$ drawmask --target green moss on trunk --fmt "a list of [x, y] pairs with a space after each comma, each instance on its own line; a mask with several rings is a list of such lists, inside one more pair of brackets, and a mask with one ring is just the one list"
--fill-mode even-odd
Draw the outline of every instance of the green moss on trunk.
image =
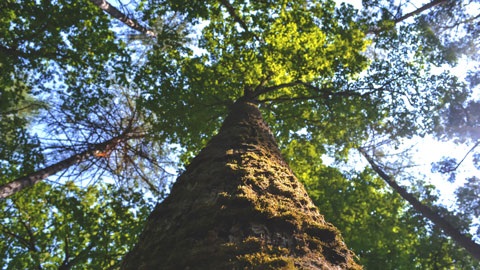
[[237, 102], [232, 108], [220, 131], [192, 162], [178, 179], [173, 188], [170, 196], [156, 208], [149, 218], [143, 233], [137, 245], [125, 258], [123, 269], [338, 269], [357, 269], [362, 268], [354, 263], [352, 254], [343, 243], [339, 232], [330, 224], [325, 221], [283, 159], [273, 138], [256, 105], [246, 102]]

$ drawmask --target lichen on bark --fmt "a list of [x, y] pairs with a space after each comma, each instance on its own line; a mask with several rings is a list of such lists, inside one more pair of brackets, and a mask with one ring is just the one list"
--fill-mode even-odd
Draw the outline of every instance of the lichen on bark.
[[189, 165], [184, 173], [180, 176], [172, 189], [170, 196], [157, 206], [150, 216], [138, 244], [124, 259], [123, 269], [361, 269], [353, 260], [353, 255], [344, 244], [337, 229], [325, 221], [299, 182], [283, 159], [272, 135], [255, 104], [243, 101], [239, 101], [233, 105], [219, 132]]

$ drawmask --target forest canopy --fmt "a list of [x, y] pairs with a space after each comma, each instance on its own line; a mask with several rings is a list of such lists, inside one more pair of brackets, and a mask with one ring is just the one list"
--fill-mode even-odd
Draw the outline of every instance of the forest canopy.
[[[477, 269], [480, 264], [459, 242], [405, 198], [406, 193], [474, 244], [480, 245], [480, 179], [475, 176], [480, 168], [479, 20], [480, 4], [479, 0], [377, 1], [364, 0], [354, 6], [339, 1], [149, 0], [122, 1], [72, 0], [4, 0], [0, 5], [0, 182], [2, 188], [0, 202], [0, 261], [5, 269], [53, 268], [66, 269], [117, 269], [126, 252], [132, 248], [154, 204], [166, 198], [175, 179], [218, 131], [230, 107], [242, 97], [257, 103], [277, 142], [283, 156], [327, 221], [338, 227], [347, 245], [355, 252], [357, 261], [367, 269]], [[453, 145], [452, 152], [429, 158], [436, 161], [431, 164], [417, 164], [413, 144], [424, 144], [426, 140], [435, 141], [438, 148]], [[456, 190], [448, 198], [438, 190], [446, 185]]]

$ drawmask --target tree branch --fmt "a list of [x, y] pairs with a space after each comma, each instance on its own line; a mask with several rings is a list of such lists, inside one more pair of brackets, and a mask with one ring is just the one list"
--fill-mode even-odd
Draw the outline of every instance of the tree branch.
[[464, 156], [461, 161], [457, 163], [455, 167], [447, 170], [441, 171], [445, 173], [456, 171], [463, 162], [467, 157], [476, 147], [480, 145], [480, 139]]
[[124, 133], [119, 136], [115, 137], [102, 143], [90, 145], [87, 150], [69, 157], [45, 168], [34, 172], [22, 177], [20, 177], [4, 185], [0, 186], [0, 199], [3, 199], [23, 189], [33, 185], [45, 179], [49, 176], [57, 173], [83, 161], [93, 156], [94, 157], [101, 158], [101, 156], [97, 156], [98, 153], [109, 151], [121, 142], [133, 138], [130, 134]]
[[[440, 5], [446, 2], [448, 0], [433, 0], [433, 1], [419, 8], [400, 17], [392, 20], [395, 24], [397, 24], [406, 20], [409, 18], [419, 14], [425, 11], [438, 5]], [[369, 29], [368, 33], [377, 35], [378, 34], [379, 34], [382, 29], [377, 27], [373, 27], [372, 29]]]
[[248, 33], [250, 34], [258, 41], [261, 39], [256, 35], [250, 31], [247, 25], [244, 20], [240, 18], [240, 17], [236, 12], [234, 8], [228, 1], [229, 0], [219, 0], [221, 4], [225, 7], [230, 15], [234, 20], [236, 22]]
[[448, 0], [435, 0], [417, 9], [402, 16], [401, 17], [394, 20], [395, 24], [399, 23], [411, 17], [419, 14], [431, 8], [444, 3]]
[[115, 18], [119, 20], [132, 29], [133, 29], [147, 35], [148, 36], [152, 37], [156, 37], [156, 33], [155, 33], [151, 30], [143, 26], [134, 19], [130, 18], [115, 7], [111, 5], [108, 1], [104, 0], [90, 0], [91, 2]]
[[268, 87], [257, 87], [253, 93], [253, 97], [257, 98], [261, 95], [278, 90], [289, 87], [299, 86], [300, 85], [314, 91], [317, 95], [304, 96], [292, 97], [285, 97], [270, 99], [263, 99], [258, 102], [275, 101], [286, 101], [287, 99], [292, 100], [299, 100], [316, 99], [320, 98], [327, 99], [333, 97], [349, 97], [353, 96], [360, 97], [366, 96], [375, 92], [383, 89], [383, 86], [378, 89], [373, 90], [365, 93], [360, 93], [352, 91], [343, 91], [333, 92], [331, 88], [320, 88], [304, 82], [299, 80], [288, 83], [286, 83]]
[[285, 88], [304, 84], [300, 81], [293, 81], [295, 82], [286, 83], [268, 87], [257, 87], [253, 93], [253, 96], [256, 98], [263, 94], [264, 94]]

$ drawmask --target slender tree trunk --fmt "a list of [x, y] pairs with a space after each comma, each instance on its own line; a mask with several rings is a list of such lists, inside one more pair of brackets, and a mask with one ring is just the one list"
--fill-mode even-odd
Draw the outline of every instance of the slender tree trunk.
[[471, 255], [477, 259], [480, 259], [480, 246], [470, 238], [463, 234], [448, 221], [430, 208], [419, 201], [416, 197], [411, 194], [404, 188], [398, 185], [394, 179], [393, 179], [375, 163], [370, 155], [368, 155], [364, 149], [360, 149], [361, 154], [365, 157], [372, 167], [375, 172], [389, 185], [414, 207], [414, 209], [430, 220], [446, 234], [452, 238], [455, 242], [466, 249]]
[[123, 136], [115, 137], [102, 143], [93, 145], [89, 149], [77, 154], [75, 154], [70, 157], [45, 168], [16, 179], [4, 185], [0, 186], [0, 199], [3, 199], [16, 193], [41, 181], [46, 179], [48, 176], [53, 175], [87, 159], [92, 156], [100, 157], [104, 157], [105, 151], [113, 149], [120, 141], [127, 139], [126, 135], [121, 135]]
[[172, 189], [170, 196], [157, 206], [148, 219], [146, 226], [136, 246], [126, 257], [122, 269], [361, 269], [354, 263], [352, 252], [348, 250], [336, 228], [326, 222], [307, 194], [304, 188], [291, 171], [281, 156], [275, 141], [255, 104], [239, 100], [233, 106], [220, 131], [194, 159], [177, 181]]
[[431, 8], [444, 3], [448, 0], [434, 0], [415, 10], [404, 15], [399, 18], [395, 19], [395, 23], [398, 23], [403, 21], [411, 17], [419, 14]]
[[[413, 11], [393, 20], [394, 23], [397, 24], [402, 22], [408, 19], [409, 18], [419, 14], [429, 9], [447, 2], [447, 0], [434, 0], [430, 2]], [[382, 30], [381, 28], [375, 27], [368, 31], [368, 33], [375, 34], [379, 34]]]
[[154, 37], [157, 35], [152, 31], [138, 23], [137, 21], [131, 18], [130, 18], [115, 7], [111, 5], [108, 1], [104, 0], [91, 0], [91, 2], [115, 18], [119, 20], [131, 28], [142, 33], [146, 34], [147, 36]]

